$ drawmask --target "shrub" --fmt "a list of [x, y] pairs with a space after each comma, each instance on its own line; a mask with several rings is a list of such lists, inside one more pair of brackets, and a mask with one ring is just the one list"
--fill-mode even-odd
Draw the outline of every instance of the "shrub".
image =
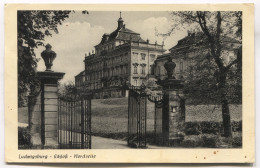
[[199, 135], [201, 132], [201, 128], [199, 123], [195, 122], [186, 122], [184, 128], [185, 126], [185, 130], [184, 131], [186, 135]]
[[[185, 132], [186, 135], [191, 135], [208, 134], [213, 134], [217, 135], [218, 134], [222, 134], [223, 132], [223, 123], [221, 122], [214, 122], [204, 121], [202, 122], [186, 122], [183, 127], [182, 125], [183, 130], [181, 131]], [[232, 127], [232, 131], [235, 132], [242, 132], [242, 121], [232, 121], [231, 125]]]
[[214, 148], [218, 147], [219, 141], [219, 136], [210, 134], [206, 134], [202, 136], [202, 147], [205, 147]]
[[242, 136], [235, 136], [237, 137], [233, 137], [232, 142], [232, 147], [237, 148], [242, 147]]
[[204, 121], [206, 122], [201, 122], [201, 132], [204, 134], [216, 134], [220, 133], [221, 124], [218, 122], [212, 122]]
[[30, 148], [31, 146], [30, 137], [29, 128], [27, 127], [18, 127], [18, 143], [19, 149], [22, 148], [20, 149]]
[[110, 97], [108, 95], [104, 95], [103, 98], [104, 99], [108, 99]]
[[233, 121], [232, 124], [232, 131], [235, 132], [242, 132], [242, 121], [241, 120], [239, 121]]
[[202, 145], [202, 141], [200, 136], [190, 135], [192, 136], [188, 136], [184, 138], [184, 139], [180, 144], [180, 146], [188, 148], [200, 147]]

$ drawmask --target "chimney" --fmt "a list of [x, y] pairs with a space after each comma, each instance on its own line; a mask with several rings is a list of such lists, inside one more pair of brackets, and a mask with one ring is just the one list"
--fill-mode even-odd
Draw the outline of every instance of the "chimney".
[[149, 44], [149, 39], [147, 39], [147, 44]]

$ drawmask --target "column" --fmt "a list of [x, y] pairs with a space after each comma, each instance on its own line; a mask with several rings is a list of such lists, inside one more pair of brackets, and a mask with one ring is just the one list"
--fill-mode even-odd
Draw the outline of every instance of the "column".
[[184, 122], [185, 117], [183, 117], [183, 113], [185, 113], [183, 107], [183, 80], [178, 80], [173, 77], [173, 72], [176, 65], [169, 57], [168, 62], [166, 62], [164, 66], [167, 72], [168, 77], [166, 79], [159, 82], [160, 85], [163, 86], [163, 97], [162, 122], [162, 126], [163, 144], [167, 146], [175, 146], [179, 144], [183, 138], [181, 134], [180, 135], [181, 130], [180, 129]]

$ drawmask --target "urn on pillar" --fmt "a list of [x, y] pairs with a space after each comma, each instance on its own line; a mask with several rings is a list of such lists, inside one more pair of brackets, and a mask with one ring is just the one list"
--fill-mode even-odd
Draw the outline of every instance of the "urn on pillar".
[[168, 78], [176, 78], [174, 77], [173, 76], [173, 70], [175, 69], [176, 65], [173, 61], [172, 63], [172, 58], [170, 57], [168, 57], [168, 63], [167, 61], [164, 65], [164, 69], [165, 68], [167, 72]]
[[44, 50], [41, 54], [42, 57], [45, 63], [46, 69], [46, 71], [52, 71], [51, 68], [53, 64], [54, 59], [56, 58], [56, 53], [50, 49], [53, 47], [49, 44], [48, 44], [45, 46], [46, 50]]
[[176, 146], [183, 138], [181, 132], [181, 128], [182, 124], [184, 121], [185, 117], [183, 117], [185, 114], [185, 104], [183, 104], [183, 80], [179, 80], [174, 77], [173, 74], [176, 64], [173, 62], [171, 57], [168, 57], [168, 61], [164, 64], [164, 66], [167, 72], [168, 77], [166, 79], [159, 81], [159, 83], [163, 88], [163, 107], [162, 112], [163, 110], [162, 119], [162, 124], [163, 144], [167, 145], [168, 146]]

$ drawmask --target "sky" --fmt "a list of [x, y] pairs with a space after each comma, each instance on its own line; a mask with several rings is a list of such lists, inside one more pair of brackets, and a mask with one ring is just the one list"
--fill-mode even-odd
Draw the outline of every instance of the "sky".
[[[65, 75], [61, 82], [62, 83], [74, 82], [74, 77], [79, 73], [84, 70], [84, 60], [85, 54], [93, 51], [95, 46], [100, 42], [103, 34], [113, 32], [117, 27], [117, 21], [121, 14], [117, 10], [116, 12], [108, 11], [107, 12], [101, 11], [89, 11], [89, 15], [83, 14], [79, 11], [75, 11], [63, 22], [63, 24], [58, 26], [59, 34], [52, 33], [54, 34], [50, 37], [46, 37], [44, 43], [52, 45], [52, 50], [56, 52], [57, 56], [53, 63], [52, 70], [65, 73]], [[150, 43], [155, 43], [156, 40], [159, 45], [164, 41], [165, 49], [169, 49], [178, 43], [178, 41], [187, 35], [187, 30], [178, 30], [170, 36], [165, 38], [156, 35], [156, 30], [160, 33], [166, 33], [171, 28], [172, 22], [171, 16], [169, 12], [134, 12], [122, 11], [122, 17], [127, 28], [139, 33], [144, 40], [150, 39]], [[40, 46], [35, 50], [37, 58], [41, 58], [41, 53], [46, 47]], [[44, 61], [40, 59], [37, 71], [44, 71], [45, 69]]]

